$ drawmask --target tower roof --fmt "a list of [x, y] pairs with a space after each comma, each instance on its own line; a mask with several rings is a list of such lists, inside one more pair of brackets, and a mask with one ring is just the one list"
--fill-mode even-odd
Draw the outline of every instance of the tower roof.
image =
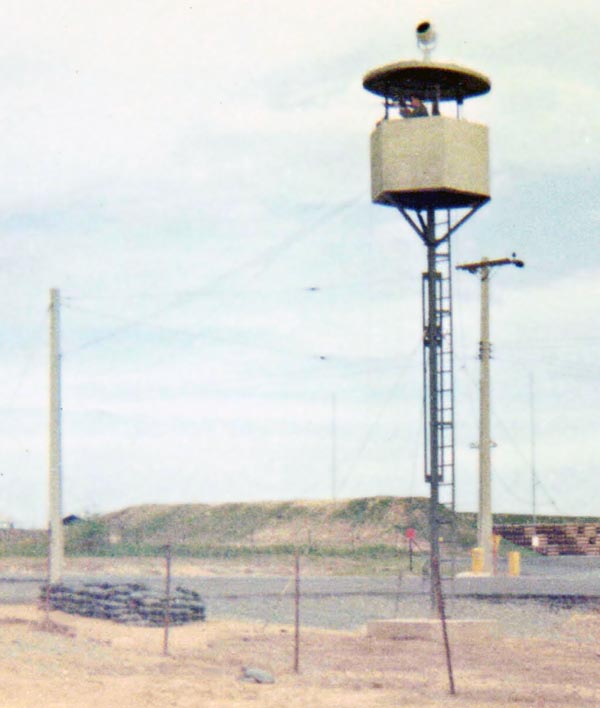
[[441, 101], [453, 101], [480, 95], [487, 93], [491, 87], [491, 80], [484, 75], [472, 70], [457, 65], [418, 61], [402, 61], [376, 68], [367, 73], [363, 79], [363, 88], [380, 96], [395, 99], [409, 94], [423, 100], [437, 94]]

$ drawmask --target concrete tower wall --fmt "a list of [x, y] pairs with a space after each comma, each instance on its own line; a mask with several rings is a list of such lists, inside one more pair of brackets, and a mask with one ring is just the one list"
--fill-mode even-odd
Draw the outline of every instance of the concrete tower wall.
[[372, 202], [389, 205], [390, 201], [402, 203], [407, 207], [422, 208], [424, 198], [439, 206], [459, 206], [489, 199], [488, 130], [487, 126], [441, 116], [384, 120], [377, 125], [371, 136], [371, 158]]

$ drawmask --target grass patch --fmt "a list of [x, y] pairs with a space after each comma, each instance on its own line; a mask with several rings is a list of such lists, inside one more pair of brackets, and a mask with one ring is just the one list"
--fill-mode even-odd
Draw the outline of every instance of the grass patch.
[[[345, 559], [354, 563], [394, 564], [406, 550], [405, 530], [413, 527], [416, 532], [416, 551], [427, 552], [429, 536], [429, 499], [420, 497], [400, 498], [389, 495], [327, 502], [321, 501], [268, 502], [257, 503], [146, 505], [79, 521], [65, 528], [66, 552], [68, 556], [143, 557], [163, 555], [166, 544], [170, 544], [174, 555], [183, 558], [248, 559], [293, 555], [297, 545], [308, 559]], [[0, 556], [44, 557], [47, 552], [47, 533], [43, 531], [10, 530], [0, 530]], [[476, 513], [457, 513], [456, 518], [458, 553], [462, 553], [476, 544]], [[571, 523], [598, 522], [593, 517], [538, 517], [538, 523]], [[497, 524], [531, 522], [527, 515], [495, 514], [494, 519]], [[449, 515], [448, 511], [440, 506], [440, 515]], [[449, 535], [445, 525], [441, 534]]]

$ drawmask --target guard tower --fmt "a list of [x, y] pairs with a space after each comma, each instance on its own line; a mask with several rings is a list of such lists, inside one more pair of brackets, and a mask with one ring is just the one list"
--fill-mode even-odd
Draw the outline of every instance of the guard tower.
[[488, 157], [488, 130], [486, 126], [464, 120], [463, 113], [465, 100], [488, 93], [491, 87], [490, 79], [475, 71], [452, 64], [435, 63], [430, 58], [436, 39], [432, 24], [423, 21], [416, 29], [417, 45], [423, 52], [422, 60], [397, 62], [371, 70], [362, 81], [365, 89], [383, 98], [384, 114], [371, 135], [371, 189], [373, 203], [396, 208], [424, 243], [427, 251], [427, 270], [423, 275], [423, 342], [425, 478], [430, 485], [430, 526], [432, 603], [440, 565], [440, 537], [454, 541], [455, 486], [451, 260], [451, 235], [490, 199]]

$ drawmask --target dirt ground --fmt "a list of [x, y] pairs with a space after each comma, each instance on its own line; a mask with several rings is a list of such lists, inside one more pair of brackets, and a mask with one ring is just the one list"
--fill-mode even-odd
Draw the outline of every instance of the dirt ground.
[[[449, 705], [464, 708], [548, 708], [552, 707], [593, 708], [600, 704], [600, 615], [580, 615], [569, 619], [560, 640], [520, 639], [501, 635], [475, 642], [451, 636], [457, 695], [450, 696], [442, 641], [410, 640], [374, 640], [363, 632], [302, 631], [299, 675], [293, 672], [293, 631], [290, 627], [222, 621], [211, 621], [170, 629], [168, 656], [163, 655], [163, 630], [125, 626], [52, 612], [48, 625], [44, 611], [32, 606], [1, 606], [0, 613], [0, 707], [5, 708], [113, 708], [194, 707], [213, 708], [255, 706], [270, 708], [385, 708], [436, 708]], [[271, 685], [240, 682], [242, 666], [258, 667], [272, 672], [277, 681]]]
[[[364, 629], [351, 633], [302, 628], [299, 675], [293, 672], [293, 627], [216, 620], [170, 629], [168, 656], [163, 655], [163, 630], [127, 626], [52, 612], [49, 625], [44, 612], [35, 606], [0, 606], [0, 708], [159, 708], [222, 708], [252, 706], [263, 708], [437, 708], [448, 706], [464, 708], [594, 708], [600, 705], [600, 614], [566, 615], [561, 629], [549, 638], [523, 638], [498, 630], [494, 637], [475, 639], [450, 635], [456, 695], [450, 696], [441, 632], [438, 640], [377, 640], [367, 637]], [[68, 574], [142, 576], [163, 575], [163, 559], [108, 559], [80, 558], [66, 560]], [[272, 559], [266, 563], [177, 559], [173, 571], [180, 576], [290, 573], [284, 562]], [[44, 576], [44, 561], [6, 558], [0, 562], [0, 574]], [[243, 665], [269, 670], [277, 679], [274, 685], [258, 685], [239, 681]], [[319, 564], [305, 571], [321, 573], [340, 570]]]

